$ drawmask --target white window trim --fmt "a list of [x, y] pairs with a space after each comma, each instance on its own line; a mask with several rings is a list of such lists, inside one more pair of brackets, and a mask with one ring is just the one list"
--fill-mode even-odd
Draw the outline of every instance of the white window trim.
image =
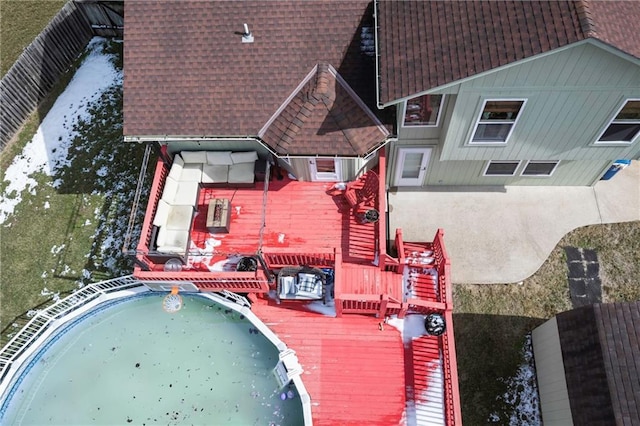
[[[342, 180], [342, 158], [338, 157], [330, 157], [318, 156], [311, 158], [316, 165], [313, 167], [316, 169], [315, 174], [315, 181], [328, 181], [333, 182]], [[334, 161], [335, 172], [318, 172], [317, 169], [317, 163], [315, 163], [318, 159], [325, 159]]]
[[640, 98], [628, 98], [624, 100], [598, 135], [593, 145], [623, 145], [627, 146], [633, 144], [640, 139], [640, 132], [630, 141], [600, 141], [600, 139], [611, 125], [615, 122], [615, 118], [629, 101], [640, 101]]
[[[525, 108], [527, 102], [527, 98], [489, 98], [483, 100], [482, 104], [476, 119], [475, 124], [471, 133], [468, 144], [473, 145], [487, 146], [488, 145], [498, 145], [502, 146], [507, 144]], [[523, 103], [514, 121], [493, 121], [490, 123], [480, 123], [483, 112], [487, 102], [491, 102], [492, 101], [522, 101]], [[478, 127], [481, 124], [512, 124], [510, 129], [504, 141], [500, 142], [492, 141], [488, 142], [480, 141], [472, 141]]]
[[[520, 176], [527, 178], [546, 178], [551, 177], [557, 168], [561, 161], [562, 160], [528, 160], [525, 164], [520, 173]], [[524, 173], [529, 164], [542, 163], [552, 163], [555, 162], [555, 165], [549, 174], [533, 174], [525, 175]]]
[[[486, 165], [483, 171], [483, 176], [490, 177], [507, 177], [514, 176], [518, 173], [517, 172], [520, 167], [522, 161], [520, 160], [489, 160]], [[517, 164], [514, 170], [513, 174], [507, 175], [509, 174], [501, 174], [497, 175], [493, 174], [487, 174], [487, 173], [489, 166], [493, 163], [517, 163]]]
[[[441, 94], [431, 94], [434, 95], [441, 95], [441, 100], [436, 119], [436, 123], [432, 125], [405, 125], [405, 120], [408, 101], [403, 101], [403, 111], [401, 119], [401, 126], [404, 128], [434, 128], [439, 126], [444, 104], [445, 99], [447, 95]], [[419, 97], [424, 95], [420, 95]]]

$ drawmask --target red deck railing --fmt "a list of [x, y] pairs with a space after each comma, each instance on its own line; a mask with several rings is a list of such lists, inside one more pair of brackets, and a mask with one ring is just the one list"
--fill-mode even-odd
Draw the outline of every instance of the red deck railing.
[[445, 312], [445, 321], [448, 326], [447, 332], [441, 337], [440, 341], [443, 358], [443, 365], [445, 380], [444, 379], [445, 413], [447, 426], [462, 425], [462, 419], [457, 368], [457, 361], [453, 326], [453, 316], [452, 309], [448, 308]]
[[439, 282], [439, 292], [441, 301], [449, 305], [452, 303], [452, 287], [450, 281], [450, 260], [446, 252], [444, 244], [444, 232], [442, 229], [438, 229], [433, 241], [432, 246], [434, 254], [435, 264], [437, 269]]
[[321, 268], [326, 267], [334, 268], [335, 262], [337, 248], [333, 248], [321, 249], [317, 252], [311, 253], [301, 253], [299, 248], [285, 248], [263, 247], [262, 252], [262, 256], [266, 263], [269, 269], [279, 269], [288, 266], [300, 266], [302, 265]]
[[261, 292], [265, 293], [269, 291], [269, 282], [265, 272], [259, 269], [254, 272], [201, 272], [191, 271], [187, 274], [181, 272], [137, 271], [136, 278], [143, 282], [147, 281], [160, 282], [188, 282], [194, 284], [200, 291], [215, 291], [226, 290], [238, 292]]
[[382, 271], [386, 270], [387, 257], [386, 250], [386, 230], [387, 226], [386, 219], [386, 181], [385, 177], [386, 173], [386, 162], [385, 149], [379, 149], [378, 176], [378, 190], [377, 199], [379, 215], [377, 241], [379, 257], [379, 266]]
[[[162, 154], [157, 160], [153, 181], [142, 227], [140, 239], [137, 248], [137, 259], [143, 263], [149, 265], [154, 263], [146, 256], [148, 254], [152, 236], [152, 224], [156, 211], [158, 203], [162, 195], [162, 191], [170, 168], [162, 160]], [[167, 150], [164, 146], [162, 150]]]

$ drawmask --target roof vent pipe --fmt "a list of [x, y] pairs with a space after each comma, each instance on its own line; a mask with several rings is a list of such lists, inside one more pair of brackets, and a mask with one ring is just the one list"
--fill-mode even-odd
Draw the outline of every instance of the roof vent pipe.
[[242, 43], [252, 43], [254, 42], [254, 38], [251, 32], [250, 31], [247, 23], [244, 23], [244, 31], [242, 35]]

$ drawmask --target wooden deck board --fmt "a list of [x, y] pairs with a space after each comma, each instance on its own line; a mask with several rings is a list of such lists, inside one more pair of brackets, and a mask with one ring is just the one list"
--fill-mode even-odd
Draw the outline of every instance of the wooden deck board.
[[314, 425], [387, 425], [400, 423], [405, 406], [405, 387], [403, 345], [399, 332], [390, 326], [382, 331], [378, 330], [378, 319], [353, 314], [342, 318], [334, 318], [311, 312], [270, 305], [264, 300], [259, 300], [251, 308], [290, 348], [294, 349], [304, 370], [302, 379], [311, 397]]
[[[354, 215], [350, 207], [342, 195], [333, 195], [329, 193], [334, 184], [317, 182], [301, 182], [285, 179], [281, 181], [270, 181], [266, 204], [265, 227], [262, 234], [262, 247], [281, 248], [294, 247], [303, 252], [314, 252], [319, 248], [341, 247], [344, 262], [369, 264], [375, 259], [377, 223], [361, 224]], [[191, 236], [193, 245], [200, 250], [205, 250], [208, 245], [214, 244], [216, 253], [209, 262], [209, 266], [232, 255], [250, 255], [258, 252], [262, 220], [264, 182], [257, 182], [253, 188], [202, 188], [199, 195], [198, 210], [194, 220]], [[215, 198], [225, 198], [231, 200], [230, 233], [210, 234], [206, 228], [206, 217], [209, 200]]]

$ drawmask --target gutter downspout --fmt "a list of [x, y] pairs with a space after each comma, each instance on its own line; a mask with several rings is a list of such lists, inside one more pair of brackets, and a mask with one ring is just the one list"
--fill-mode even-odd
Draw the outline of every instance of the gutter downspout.
[[185, 142], [204, 141], [208, 142], [225, 141], [246, 141], [257, 142], [273, 155], [277, 158], [282, 158], [274, 150], [262, 141], [259, 137], [243, 136], [174, 136], [165, 135], [161, 136], [124, 136], [124, 142], [137, 142], [141, 143], [158, 142]]
[[374, 23], [375, 57], [375, 68], [376, 90], [376, 100], [377, 108], [381, 110], [385, 108], [380, 101], [380, 74], [379, 69], [380, 65], [379, 60], [380, 56], [379, 49], [379, 43], [378, 32], [379, 28], [378, 21], [378, 0], [374, 0]]

